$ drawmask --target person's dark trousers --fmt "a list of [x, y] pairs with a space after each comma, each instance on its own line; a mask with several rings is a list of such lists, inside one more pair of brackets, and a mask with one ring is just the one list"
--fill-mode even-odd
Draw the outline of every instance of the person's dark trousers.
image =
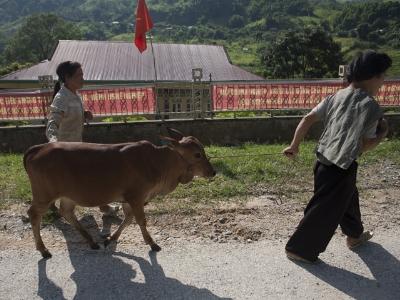
[[300, 222], [296, 230], [289, 240], [286, 246], [287, 250], [311, 261], [315, 261], [320, 253], [325, 250], [339, 224], [344, 234], [351, 237], [357, 238], [363, 233], [363, 228], [359, 206], [359, 197], [356, 185], [357, 169], [357, 162], [353, 162], [347, 170], [342, 169], [334, 165], [327, 166], [317, 161], [314, 170], [314, 194], [307, 206], [304, 212], [304, 217]]

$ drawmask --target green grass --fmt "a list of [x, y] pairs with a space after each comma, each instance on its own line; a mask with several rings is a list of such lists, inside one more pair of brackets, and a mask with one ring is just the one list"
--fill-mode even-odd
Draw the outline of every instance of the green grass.
[[[197, 179], [186, 185], [179, 185], [175, 191], [163, 198], [157, 198], [153, 202], [156, 211], [162, 212], [169, 211], [176, 211], [189, 212], [204, 206], [213, 207], [216, 203], [244, 201], [249, 197], [269, 193], [284, 195], [289, 198], [296, 199], [293, 195], [297, 193], [308, 192], [312, 190], [312, 169], [314, 161], [314, 153], [315, 142], [304, 142], [301, 148], [301, 152], [297, 160], [293, 161], [287, 159], [280, 154], [285, 145], [245, 144], [235, 147], [228, 147], [212, 146], [206, 148], [207, 154], [211, 157], [211, 161], [218, 174], [215, 178], [209, 181], [205, 179]], [[0, 154], [0, 208], [7, 208], [13, 203], [29, 202], [31, 198], [30, 188], [27, 176], [22, 165], [22, 155], [16, 154]], [[396, 139], [384, 142], [373, 151], [369, 152], [360, 159], [362, 164], [375, 164], [384, 158], [400, 166], [400, 140]]]
[[320, 24], [321, 23], [321, 19], [317, 17], [313, 16], [300, 16], [292, 19], [297, 25], [302, 26], [312, 26], [316, 24]]
[[372, 151], [367, 152], [366, 154], [361, 157], [360, 162], [366, 164], [373, 164], [378, 162], [383, 159], [391, 161], [396, 164], [400, 166], [400, 139], [395, 139], [393, 140], [389, 140], [385, 141], [379, 145]]
[[133, 33], [123, 33], [125, 34], [121, 34], [113, 36], [110, 40], [112, 41], [116, 41], [131, 42], [133, 41], [134, 37]]
[[113, 117], [109, 117], [101, 119], [101, 122], [109, 123], [112, 122], [131, 122], [142, 121], [146, 121], [147, 119], [145, 117], [141, 116], [117, 116]]
[[[346, 61], [351, 60], [355, 53], [359, 51], [365, 50], [366, 42], [361, 42], [355, 38], [346, 38], [336, 37], [333, 39], [341, 45], [342, 53], [344, 54]], [[391, 68], [388, 71], [388, 77], [400, 77], [400, 50], [388, 47], [385, 46], [375, 50], [387, 53], [392, 59], [393, 63]]]
[[30, 186], [29, 181], [24, 169], [22, 161], [22, 154], [0, 154], [0, 208], [5, 207], [13, 203], [20, 202], [28, 202], [31, 198]]
[[233, 64], [238, 66], [251, 72], [257, 74], [262, 74], [263, 71], [260, 54], [258, 52], [259, 45], [255, 42], [245, 41], [241, 41], [239, 42], [232, 42], [226, 45], [226, 49]]
[[335, 17], [339, 14], [340, 14], [340, 10], [327, 9], [322, 7], [316, 7], [318, 8], [314, 9], [314, 15], [318, 17], [318, 18], [322, 20], [326, 20], [330, 23], [332, 24]]
[[381, 50], [385, 52], [391, 57], [393, 62], [392, 66], [388, 71], [388, 76], [391, 77], [400, 77], [400, 50], [396, 50], [391, 48], [382, 48]]
[[247, 112], [248, 111], [238, 112], [232, 111], [229, 111], [225, 112], [219, 112], [214, 114], [214, 118], [218, 119], [229, 118], [245, 118], [264, 117], [270, 117], [271, 115], [270, 113], [264, 112], [255, 112], [251, 111]]
[[347, 53], [353, 49], [351, 48], [355, 46], [353, 45], [358, 41], [356, 38], [346, 37], [336, 37], [335, 36], [334, 41], [338, 42], [341, 46], [341, 48], [343, 53]]

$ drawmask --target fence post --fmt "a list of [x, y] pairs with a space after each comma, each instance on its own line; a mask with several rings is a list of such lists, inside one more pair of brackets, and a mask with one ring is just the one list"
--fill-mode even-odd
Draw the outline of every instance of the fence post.
[[[54, 80], [52, 75], [41, 75], [43, 76], [38, 76], [38, 82], [41, 89], [41, 95], [43, 91], [44, 89], [46, 93], [54, 89]], [[47, 99], [51, 97], [47, 95], [44, 95], [40, 98], [42, 98], [42, 102], [43, 116], [44, 120], [43, 121], [45, 125], [47, 122], [47, 108], [51, 103], [52, 99]]]

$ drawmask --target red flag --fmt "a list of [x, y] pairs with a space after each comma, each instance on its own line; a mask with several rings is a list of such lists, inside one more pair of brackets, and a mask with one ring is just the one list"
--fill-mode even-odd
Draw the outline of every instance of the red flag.
[[138, 3], [136, 13], [136, 14], [135, 37], [134, 42], [138, 49], [141, 53], [147, 48], [146, 41], [146, 32], [150, 30], [153, 26], [153, 23], [150, 16], [146, 5], [145, 0], [138, 0]]

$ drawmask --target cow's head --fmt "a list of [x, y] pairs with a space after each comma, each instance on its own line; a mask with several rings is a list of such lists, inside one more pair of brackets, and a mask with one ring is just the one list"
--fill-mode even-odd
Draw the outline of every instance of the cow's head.
[[[187, 163], [187, 169], [184, 175], [180, 180], [181, 183], [186, 183], [192, 180], [194, 176], [206, 177], [209, 178], [215, 176], [216, 173], [209, 161], [204, 150], [203, 146], [198, 139], [192, 136], [183, 136], [179, 131], [171, 129], [169, 129], [170, 135], [173, 137], [160, 137], [164, 140], [169, 141], [169, 147], [175, 151], [177, 151], [185, 162]], [[171, 135], [171, 130], [174, 132]]]

